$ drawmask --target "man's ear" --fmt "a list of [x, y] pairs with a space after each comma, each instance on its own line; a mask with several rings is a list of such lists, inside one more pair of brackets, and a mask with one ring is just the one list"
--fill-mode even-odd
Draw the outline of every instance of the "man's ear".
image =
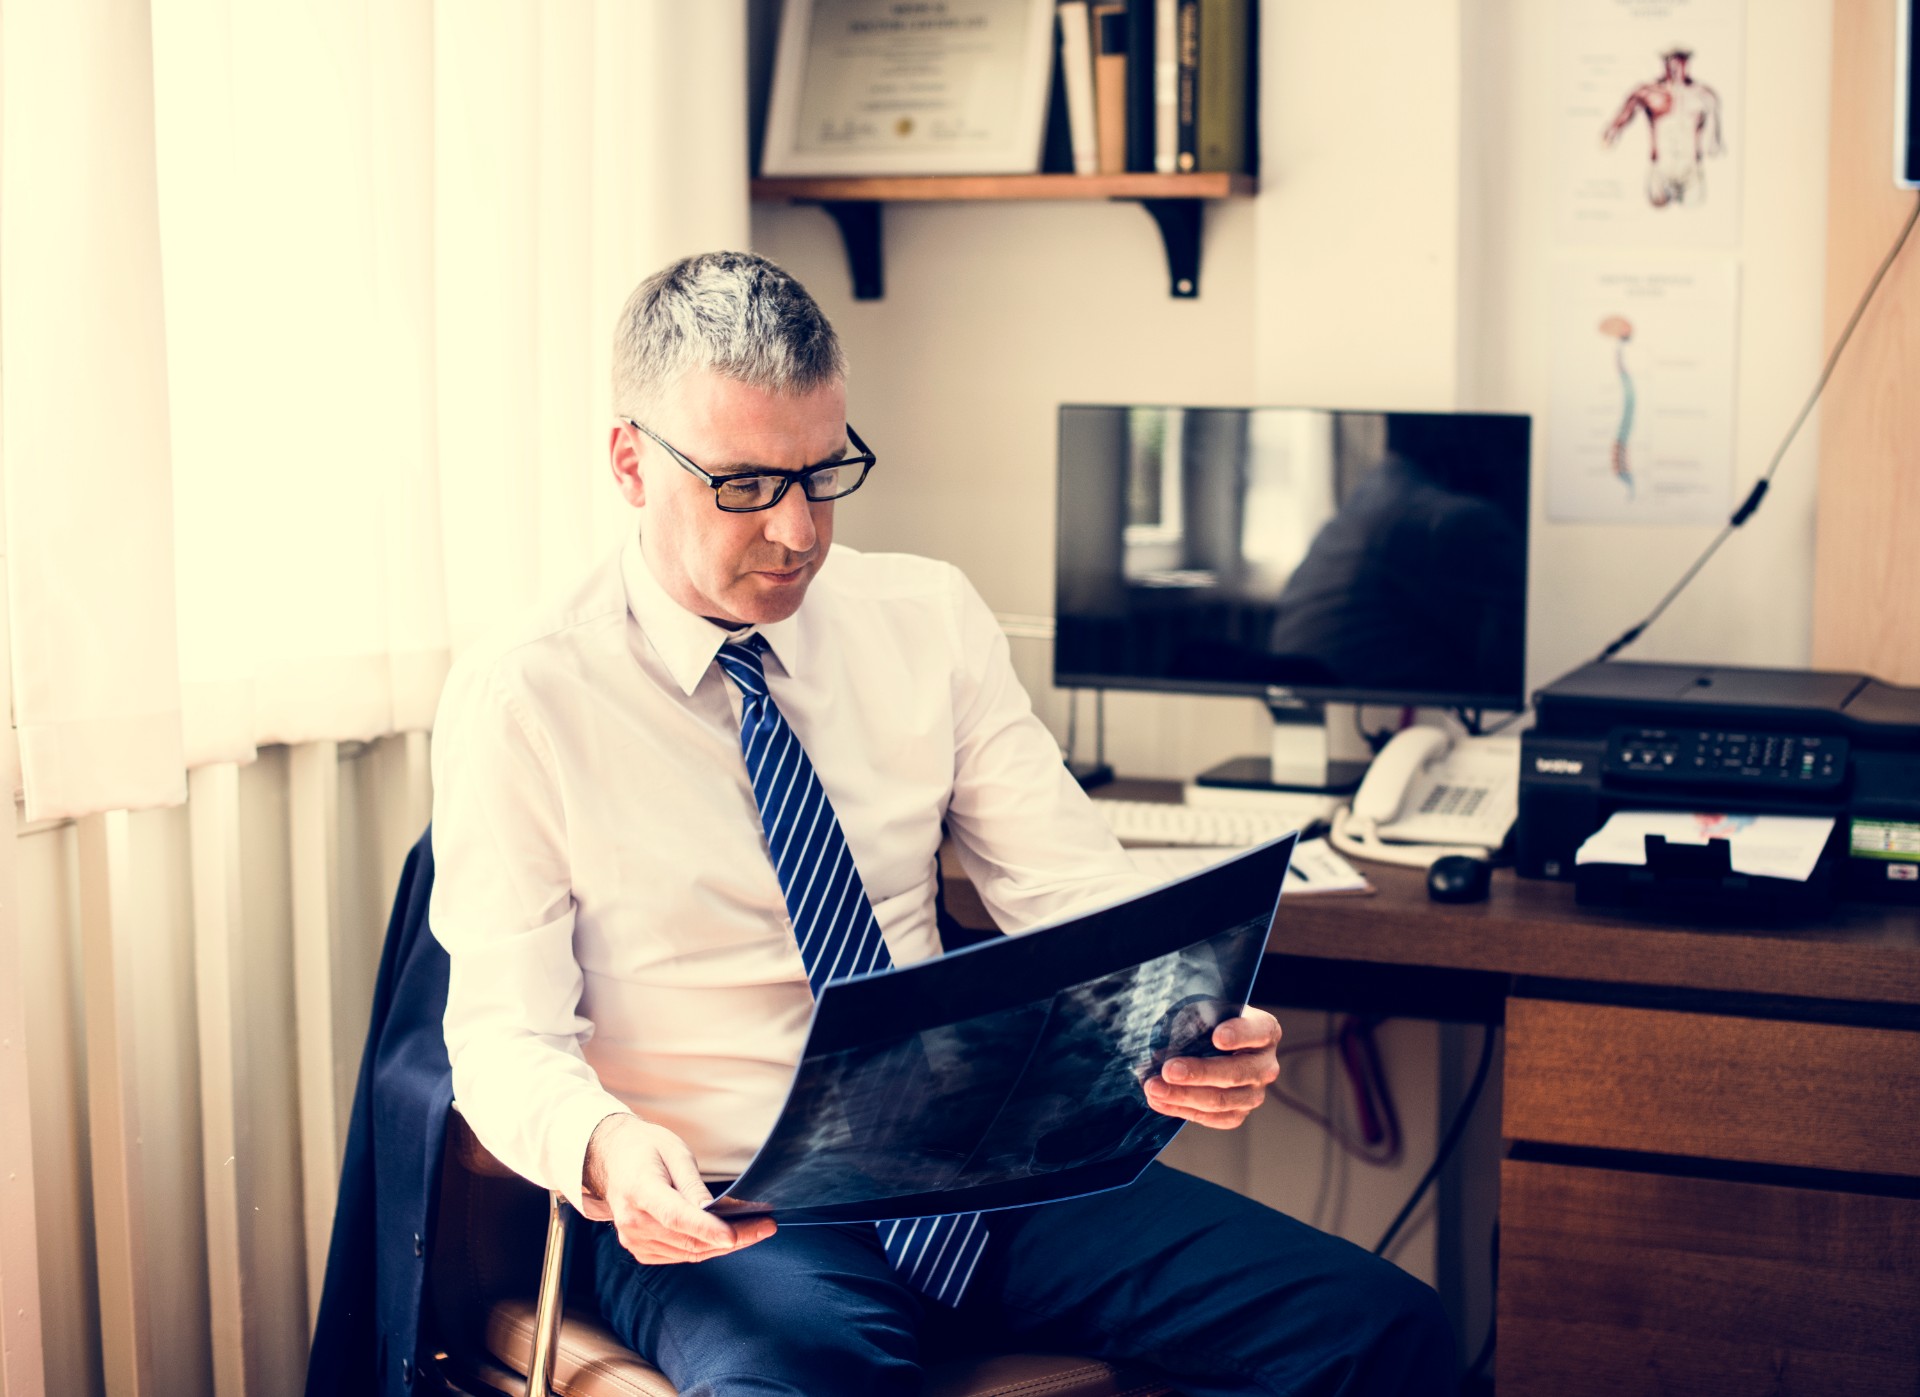
[[617, 487], [622, 497], [633, 507], [642, 507], [645, 502], [645, 492], [635, 440], [636, 434], [623, 424], [616, 424], [612, 430], [609, 446], [610, 466]]

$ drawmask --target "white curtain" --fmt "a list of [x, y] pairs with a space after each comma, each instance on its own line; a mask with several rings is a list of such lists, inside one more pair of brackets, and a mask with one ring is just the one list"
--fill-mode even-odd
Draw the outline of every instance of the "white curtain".
[[106, 0], [8, 0], [0, 10], [0, 469], [4, 469], [15, 713], [29, 820], [61, 811], [76, 793], [102, 793], [128, 807], [180, 802], [184, 793], [172, 558], [169, 408], [155, 183], [152, 62], [145, 6]]
[[428, 726], [450, 655], [495, 618], [580, 572], [617, 539], [626, 517], [604, 467], [612, 322], [631, 285], [675, 255], [747, 243], [744, 0], [70, 0], [0, 0], [0, 450], [5, 474], [17, 713], [29, 820], [180, 801], [185, 766], [248, 759], [262, 743], [369, 737]]

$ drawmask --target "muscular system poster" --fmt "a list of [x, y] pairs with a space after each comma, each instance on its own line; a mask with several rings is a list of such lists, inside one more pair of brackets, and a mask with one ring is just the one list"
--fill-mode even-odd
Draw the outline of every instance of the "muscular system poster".
[[1555, 75], [1557, 240], [1562, 246], [1730, 247], [1739, 240], [1744, 152], [1744, 0], [1562, 0]]

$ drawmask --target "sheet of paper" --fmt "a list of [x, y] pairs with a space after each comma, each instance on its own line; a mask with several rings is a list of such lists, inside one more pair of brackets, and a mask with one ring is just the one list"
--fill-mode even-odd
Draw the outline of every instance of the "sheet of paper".
[[[1372, 892], [1372, 884], [1322, 838], [1301, 841], [1296, 847], [1284, 886], [1285, 896], [1298, 896], [1342, 892]], [[1173, 847], [1165, 848], [1129, 848], [1128, 853], [1141, 873], [1163, 882], [1192, 874], [1243, 852], [1240, 847]]]
[[1738, 269], [1730, 258], [1651, 255], [1565, 258], [1556, 267], [1551, 313], [1551, 411], [1548, 441], [1548, 515], [1554, 522], [1702, 524], [1722, 522], [1731, 508], [1739, 292]]
[[1729, 841], [1731, 867], [1739, 873], [1805, 882], [1810, 877], [1835, 825], [1832, 818], [1659, 811], [1618, 811], [1580, 846], [1575, 863], [1582, 865], [1594, 863], [1645, 866], [1645, 837], [1661, 835], [1670, 843], [1704, 845], [1715, 838]]

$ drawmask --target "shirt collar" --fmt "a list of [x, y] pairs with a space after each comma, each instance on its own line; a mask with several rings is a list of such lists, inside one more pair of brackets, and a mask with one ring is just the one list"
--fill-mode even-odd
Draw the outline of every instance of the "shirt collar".
[[636, 529], [622, 549], [621, 568], [630, 613], [682, 691], [690, 697], [714, 661], [720, 646], [730, 640], [744, 640], [756, 633], [764, 636], [773, 657], [789, 677], [795, 673], [800, 638], [797, 617], [730, 631], [683, 607], [665, 592], [646, 558]]

